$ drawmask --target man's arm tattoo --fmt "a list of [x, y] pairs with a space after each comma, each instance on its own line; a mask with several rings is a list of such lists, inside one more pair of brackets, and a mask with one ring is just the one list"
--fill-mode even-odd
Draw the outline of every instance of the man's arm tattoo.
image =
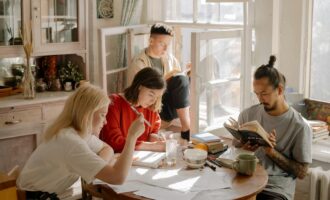
[[279, 152], [274, 149], [272, 149], [272, 151], [266, 153], [279, 167], [288, 172], [293, 174], [297, 177], [301, 179], [303, 179], [307, 174], [308, 168], [308, 164], [306, 163], [302, 163], [289, 159]]

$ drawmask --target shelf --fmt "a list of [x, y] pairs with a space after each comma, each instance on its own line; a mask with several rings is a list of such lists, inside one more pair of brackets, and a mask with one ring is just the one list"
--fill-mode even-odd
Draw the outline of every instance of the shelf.
[[67, 99], [69, 95], [70, 95], [74, 92], [69, 92], [61, 91], [53, 92], [45, 91], [47, 92], [37, 93], [36, 92], [36, 97], [33, 99], [24, 99], [23, 94], [19, 94], [6, 97], [1, 97], [0, 99], [1, 103], [0, 108], [12, 107], [25, 105], [29, 105], [41, 103], [58, 101]]
[[77, 20], [77, 17], [75, 16], [43, 16], [40, 18], [45, 19], [66, 19], [69, 20], [67, 19], [72, 20]]

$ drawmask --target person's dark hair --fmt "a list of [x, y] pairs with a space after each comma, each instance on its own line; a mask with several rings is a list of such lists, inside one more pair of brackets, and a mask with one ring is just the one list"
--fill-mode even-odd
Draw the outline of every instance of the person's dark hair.
[[[130, 103], [135, 104], [137, 103], [139, 94], [139, 90], [140, 86], [143, 86], [149, 89], [162, 89], [166, 88], [166, 83], [162, 75], [156, 70], [150, 67], [146, 67], [139, 71], [135, 76], [132, 83], [129, 87], [124, 90], [124, 95], [125, 97]], [[160, 111], [161, 107], [161, 98], [159, 98], [154, 105], [151, 106], [153, 110], [158, 111]]]
[[152, 25], [150, 32], [150, 35], [157, 34], [166, 35], [173, 36], [173, 31], [171, 27], [165, 24], [159, 23], [155, 23], [157, 24]]
[[284, 89], [286, 84], [286, 79], [284, 75], [281, 73], [275, 68], [274, 69], [274, 64], [276, 60], [276, 57], [273, 55], [271, 55], [269, 59], [269, 60], [268, 64], [264, 65], [262, 65], [255, 71], [254, 75], [254, 79], [257, 80], [264, 78], [268, 78], [269, 82], [273, 87], [274, 89], [279, 87], [280, 83]]

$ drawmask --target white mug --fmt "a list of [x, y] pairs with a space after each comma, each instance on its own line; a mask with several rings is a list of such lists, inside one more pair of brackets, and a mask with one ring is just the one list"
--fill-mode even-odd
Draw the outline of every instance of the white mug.
[[65, 82], [65, 83], [64, 87], [65, 91], [71, 91], [72, 89], [72, 83], [70, 82]]

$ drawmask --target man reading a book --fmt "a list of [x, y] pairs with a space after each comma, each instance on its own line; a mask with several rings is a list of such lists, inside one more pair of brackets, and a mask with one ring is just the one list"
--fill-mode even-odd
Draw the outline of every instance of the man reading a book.
[[180, 65], [177, 59], [172, 54], [168, 53], [168, 48], [171, 42], [173, 35], [173, 31], [171, 27], [160, 23], [152, 25], [150, 33], [149, 46], [140, 52], [133, 60], [128, 70], [128, 86], [131, 83], [136, 73], [142, 69], [147, 67], [151, 67], [158, 70], [164, 77], [167, 83], [167, 87], [162, 99], [162, 110], [160, 114], [162, 121], [162, 125], [166, 123], [169, 124], [174, 118], [179, 118], [181, 125], [181, 138], [189, 140], [190, 132], [189, 103], [189, 80], [188, 76], [182, 73]]
[[235, 146], [240, 146], [245, 149], [253, 151], [269, 174], [268, 184], [262, 192], [257, 195], [257, 199], [287, 199], [289, 200], [294, 198], [295, 184], [295, 180], [297, 177], [301, 179], [305, 177], [308, 169], [308, 164], [312, 162], [311, 151], [312, 137], [312, 133], [310, 128], [301, 115], [286, 103], [284, 93], [286, 80], [284, 76], [273, 66], [276, 60], [276, 56], [271, 56], [268, 64], [260, 66], [256, 71], [254, 75], [253, 87], [254, 91], [258, 98], [260, 103], [249, 108], [240, 113], [238, 121], [240, 125], [254, 120], [257, 120], [266, 131], [269, 132], [269, 139], [274, 147], [264, 146], [252, 145], [247, 141], [244, 145], [242, 141], [234, 141]]

